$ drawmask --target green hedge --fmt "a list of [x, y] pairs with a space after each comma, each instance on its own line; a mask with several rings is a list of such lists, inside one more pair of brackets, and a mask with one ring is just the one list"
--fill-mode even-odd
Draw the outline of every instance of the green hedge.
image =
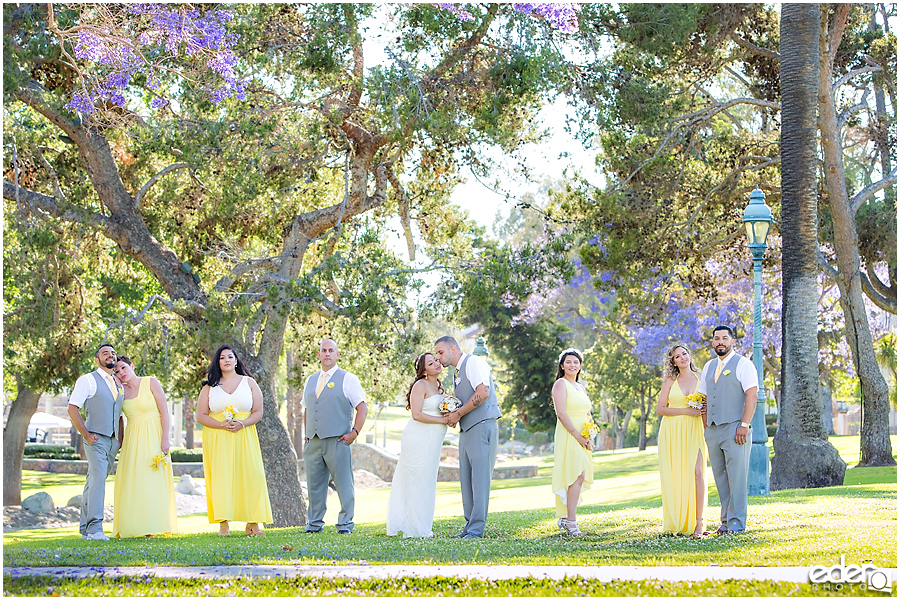
[[69, 446], [38, 444], [26, 444], [24, 450], [24, 455], [28, 457], [41, 458], [52, 458], [48, 456], [39, 456], [42, 455], [48, 454], [61, 455], [73, 455], [75, 460], [76, 459], [80, 458], [76, 450]]
[[190, 450], [177, 448], [170, 451], [171, 462], [187, 463], [198, 463], [202, 462], [202, 449], [192, 449]]

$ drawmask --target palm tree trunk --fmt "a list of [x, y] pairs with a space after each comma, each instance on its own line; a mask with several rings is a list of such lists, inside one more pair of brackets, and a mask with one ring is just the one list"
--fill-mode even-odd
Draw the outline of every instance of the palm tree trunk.
[[817, 302], [818, 294], [817, 237], [816, 116], [820, 44], [820, 13], [818, 4], [783, 4], [781, 14], [781, 58], [782, 126], [781, 145], [782, 167], [783, 306], [782, 397], [778, 430], [773, 440], [775, 454], [772, 462], [771, 489], [842, 485], [846, 465], [828, 440], [821, 417], [818, 374]]

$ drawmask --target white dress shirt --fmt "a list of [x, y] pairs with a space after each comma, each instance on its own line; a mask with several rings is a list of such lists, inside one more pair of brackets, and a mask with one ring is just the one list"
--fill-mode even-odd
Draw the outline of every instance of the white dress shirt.
[[[758, 373], [752, 361], [743, 356], [740, 356], [735, 369], [735, 376], [741, 384], [744, 393], [748, 390], [759, 386]], [[707, 395], [706, 383], [707, 381], [707, 373], [710, 368], [718, 369], [718, 364], [714, 361], [709, 361], [702, 370], [698, 387], [696, 392]], [[724, 357], [717, 357], [717, 359], [726, 363], [730, 360], [734, 353], [733, 349]], [[725, 369], [723, 365], [723, 374]]]
[[[93, 397], [96, 393], [96, 380], [93, 376], [93, 372], [81, 376], [77, 379], [68, 403], [74, 405], [79, 408], [82, 408], [87, 399]], [[117, 391], [114, 397], [118, 392], [118, 385], [113, 374], [105, 372], [101, 367], [95, 371], [105, 380], [111, 382]]]
[[[365, 393], [362, 388], [359, 378], [355, 375], [349, 372], [345, 372], [342, 389], [344, 395], [350, 402], [354, 408], [366, 400]], [[335, 374], [338, 369], [337, 364], [326, 372], [321, 370], [309, 376], [305, 384], [303, 398], [300, 405], [306, 408], [306, 390], [311, 384], [313, 392], [317, 388], [320, 377], [327, 377], [325, 385], [327, 385], [327, 381]]]
[[[471, 385], [474, 390], [479, 384], [483, 384], [488, 389], [490, 389], [490, 367], [485, 359], [481, 357], [473, 355], [469, 355], [464, 352], [461, 356], [458, 364], [462, 364], [468, 355], [470, 358], [465, 363], [465, 374]], [[460, 399], [465, 401], [468, 399]]]

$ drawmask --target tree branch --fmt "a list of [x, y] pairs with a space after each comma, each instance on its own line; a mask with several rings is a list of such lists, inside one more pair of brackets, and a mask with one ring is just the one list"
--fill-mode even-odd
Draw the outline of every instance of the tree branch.
[[[873, 284], [873, 280], [878, 280], [874, 275], [872, 281], [866, 273], [860, 268], [860, 277], [863, 290], [876, 306], [889, 313], [895, 315], [897, 314], [897, 304], [896, 295], [892, 298], [879, 292]], [[879, 279], [878, 283], [883, 286]]]
[[107, 229], [111, 223], [109, 218], [98, 213], [90, 212], [71, 205], [62, 205], [55, 197], [32, 191], [12, 183], [4, 179], [3, 184], [3, 197], [9, 200], [18, 200], [26, 205], [33, 211], [40, 211], [69, 222], [88, 224], [103, 230]]
[[832, 93], [836, 92], [839, 88], [848, 82], [853, 78], [867, 73], [884, 71], [880, 65], [871, 66], [871, 65], [852, 70], [842, 76], [833, 83], [832, 88]]
[[821, 250], [822, 249], [817, 249], [817, 261], [822, 271], [829, 277], [836, 280], [838, 277], [838, 271], [827, 262], [827, 260]]
[[843, 129], [844, 124], [849, 117], [863, 109], [868, 108], [867, 99], [870, 91], [867, 87], [862, 96], [860, 102], [843, 110], [838, 117], [838, 125], [839, 129]]
[[214, 286], [214, 290], [221, 293], [226, 291], [232, 287], [237, 280], [249, 271], [274, 265], [283, 257], [277, 256], [248, 260], [233, 267], [229, 273], [216, 282]]
[[897, 185], [897, 169], [895, 166], [890, 173], [880, 181], [872, 183], [856, 193], [850, 201], [850, 208], [851, 214], [855, 215], [863, 203], [872, 196], [878, 192], [893, 185]]
[[408, 250], [410, 261], [415, 261], [415, 247], [411, 228], [409, 212], [409, 200], [405, 189], [402, 185], [391, 167], [386, 166], [386, 174], [395, 191], [397, 197], [399, 214], [402, 226], [407, 243]]
[[773, 60], [780, 61], [781, 57], [778, 52], [761, 47], [739, 36], [735, 33], [731, 33], [729, 37], [733, 41], [740, 47], [747, 50], [756, 55], [765, 57]]
[[141, 188], [135, 196], [134, 201], [139, 210], [142, 205], [142, 201], [144, 196], [155, 183], [161, 178], [167, 174], [175, 170], [185, 168], [190, 168], [189, 163], [175, 163], [170, 165], [169, 165], [150, 178]]

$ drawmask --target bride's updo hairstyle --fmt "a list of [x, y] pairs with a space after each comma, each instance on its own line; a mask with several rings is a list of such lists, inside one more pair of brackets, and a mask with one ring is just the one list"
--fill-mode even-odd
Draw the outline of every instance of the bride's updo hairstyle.
[[[406, 409], [410, 411], [410, 396], [412, 389], [417, 382], [426, 377], [425, 370], [426, 362], [425, 357], [430, 356], [434, 357], [433, 353], [429, 352], [425, 352], [418, 357], [414, 363], [416, 374], [414, 381], [411, 383], [406, 396]], [[438, 380], [439, 393], [444, 394], [444, 389], [440, 380]]]

